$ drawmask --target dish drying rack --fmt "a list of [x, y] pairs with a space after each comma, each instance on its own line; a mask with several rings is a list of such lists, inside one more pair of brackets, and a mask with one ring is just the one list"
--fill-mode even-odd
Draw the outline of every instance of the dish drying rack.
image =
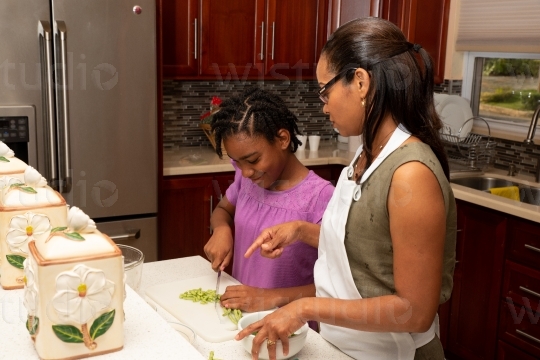
[[[444, 144], [447, 150], [449, 161], [463, 165], [473, 170], [483, 170], [489, 165], [493, 164], [494, 160], [496, 142], [491, 137], [491, 133], [489, 123], [484, 119], [480, 117], [473, 117], [464, 122], [457, 134], [452, 134], [452, 130], [449, 126], [444, 124], [441, 135]], [[488, 136], [478, 135], [480, 134], [469, 133], [465, 136], [460, 135], [467, 122], [475, 120], [481, 120], [485, 122], [488, 129]]]

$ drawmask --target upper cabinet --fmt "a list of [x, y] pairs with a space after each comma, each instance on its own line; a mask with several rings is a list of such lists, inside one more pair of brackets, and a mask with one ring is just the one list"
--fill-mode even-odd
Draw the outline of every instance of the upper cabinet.
[[313, 79], [315, 75], [315, 65], [327, 34], [326, 28], [328, 9], [328, 0], [188, 0], [161, 0], [161, 6], [163, 37], [163, 73], [165, 78], [223, 80], [267, 79], [284, 80]]
[[444, 69], [446, 53], [447, 35], [448, 23], [450, 8], [450, 0], [381, 0], [372, 2], [379, 2], [378, 12], [379, 16], [391, 21], [401, 28], [409, 42], [421, 44], [426, 51], [430, 54], [433, 60], [434, 74], [434, 80], [436, 84], [444, 82]]
[[261, 51], [261, 42], [263, 32], [265, 4], [264, 0], [236, 0], [232, 1], [214, 0], [199, 0], [201, 5], [200, 38], [200, 46], [199, 50], [201, 62], [201, 75], [213, 77], [217, 80], [221, 80], [224, 75], [231, 74], [233, 80], [236, 76], [240, 79], [256, 76], [262, 72]]
[[446, 51], [448, 22], [450, 7], [450, 0], [329, 0], [329, 33], [333, 32], [336, 28], [350, 20], [360, 17], [371, 16], [377, 16], [388, 20], [399, 26], [409, 41], [413, 43], [419, 43], [432, 56], [434, 68], [434, 80], [436, 84], [444, 82], [444, 70]]
[[198, 0], [160, 0], [161, 13], [162, 43], [163, 52], [162, 56], [163, 74], [164, 77], [170, 77], [193, 76], [198, 74], [198, 55], [196, 51], [198, 47]]
[[315, 77], [315, 71], [320, 52], [326, 40], [327, 4], [325, 0], [267, 0], [265, 56], [265, 77], [270, 79], [283, 80], [285, 76], [289, 79], [296, 80]]

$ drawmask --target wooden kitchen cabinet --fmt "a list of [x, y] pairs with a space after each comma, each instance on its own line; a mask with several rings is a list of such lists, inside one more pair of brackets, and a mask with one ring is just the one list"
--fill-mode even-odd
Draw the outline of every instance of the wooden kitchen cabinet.
[[502, 275], [507, 219], [503, 214], [476, 205], [458, 200], [458, 216], [459, 244], [456, 255], [457, 261], [455, 275], [455, 282], [451, 300], [451, 308], [447, 348], [452, 354], [464, 359], [494, 359], [497, 340], [497, 324]]
[[441, 332], [441, 338], [447, 359], [525, 359], [540, 358], [540, 329], [538, 325], [540, 304], [540, 224], [466, 202], [457, 199], [458, 219], [458, 229], [456, 255], [457, 262], [454, 277], [454, 288], [450, 301], [439, 308]]
[[201, 28], [200, 37], [201, 75], [211, 76], [216, 80], [222, 79], [230, 73], [233, 81], [239, 79], [243, 80], [249, 77], [256, 77], [262, 73], [261, 46], [261, 39], [263, 30], [260, 26], [264, 23], [265, 0], [235, 0], [231, 1], [215, 0], [199, 0], [201, 5]]
[[223, 81], [252, 79], [287, 80], [313, 79], [315, 75], [315, 65], [326, 38], [326, 31], [328, 0], [232, 0], [228, 1], [216, 0], [161, 0], [164, 78], [218, 80]]
[[404, 33], [409, 42], [421, 44], [433, 58], [435, 84], [444, 82], [444, 72], [449, 14], [450, 8], [450, 0], [329, 0], [329, 29], [331, 33], [348, 21], [359, 17], [372, 16], [380, 17], [396, 24]]
[[446, 51], [448, 23], [450, 10], [450, 0], [380, 0], [378, 10], [379, 16], [392, 22], [401, 28], [409, 42], [421, 44], [426, 51], [430, 54], [433, 60], [434, 76], [434, 80], [436, 84], [444, 82], [444, 70]]
[[199, 255], [206, 258], [203, 248], [210, 237], [210, 229], [211, 201], [213, 195], [212, 176], [176, 176], [174, 177], [167, 177], [163, 180], [163, 184], [159, 208], [160, 230], [159, 260], [163, 260], [189, 256]]
[[159, 5], [161, 9], [162, 43], [163, 52], [162, 54], [163, 76], [167, 78], [187, 76], [197, 76], [199, 67], [198, 64], [197, 44], [198, 12], [198, 0], [160, 0]]
[[277, 80], [299, 80], [307, 78], [315, 78], [316, 65], [322, 48], [326, 40], [327, 0], [268, 0], [266, 18], [265, 67], [265, 78]]

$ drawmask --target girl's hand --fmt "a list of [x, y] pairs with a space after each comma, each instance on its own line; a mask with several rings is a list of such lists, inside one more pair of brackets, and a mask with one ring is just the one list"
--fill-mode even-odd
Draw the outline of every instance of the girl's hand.
[[[274, 341], [281, 340], [283, 348], [283, 354], [286, 356], [289, 352], [289, 336], [305, 324], [307, 320], [302, 318], [299, 313], [300, 305], [301, 300], [289, 304], [279, 309], [260, 320], [250, 325], [238, 333], [234, 340], [240, 340], [258, 330], [253, 341], [252, 350], [252, 359], [258, 359], [258, 354], [262, 343], [267, 339]], [[268, 347], [269, 359], [276, 360], [276, 346], [272, 345]]]
[[227, 308], [235, 309], [239, 309], [246, 312], [253, 312], [266, 310], [274, 308], [278, 305], [278, 300], [272, 294], [272, 292], [266, 289], [259, 288], [243, 285], [236, 285], [232, 286], [228, 286], [220, 298], [221, 305]]
[[231, 260], [233, 255], [233, 236], [230, 227], [226, 226], [215, 228], [211, 237], [204, 247], [204, 251], [209, 260], [214, 271], [224, 270]]

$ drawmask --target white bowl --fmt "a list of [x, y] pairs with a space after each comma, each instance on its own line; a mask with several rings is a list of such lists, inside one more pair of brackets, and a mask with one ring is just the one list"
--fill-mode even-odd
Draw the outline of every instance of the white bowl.
[[[287, 356], [283, 355], [283, 349], [281, 341], [277, 339], [276, 348], [276, 359], [287, 359], [297, 354], [303, 347], [306, 341], [308, 329], [308, 325], [307, 323], [295, 332], [295, 336], [289, 338], [289, 352]], [[241, 330], [271, 313], [275, 310], [271, 310], [269, 311], [265, 311], [246, 314], [242, 317], [238, 323], [239, 330]], [[255, 336], [252, 334], [241, 340], [246, 351], [251, 355], [252, 343]], [[267, 340], [264, 340], [259, 351], [259, 359], [269, 359], [269, 356], [267, 348]]]

